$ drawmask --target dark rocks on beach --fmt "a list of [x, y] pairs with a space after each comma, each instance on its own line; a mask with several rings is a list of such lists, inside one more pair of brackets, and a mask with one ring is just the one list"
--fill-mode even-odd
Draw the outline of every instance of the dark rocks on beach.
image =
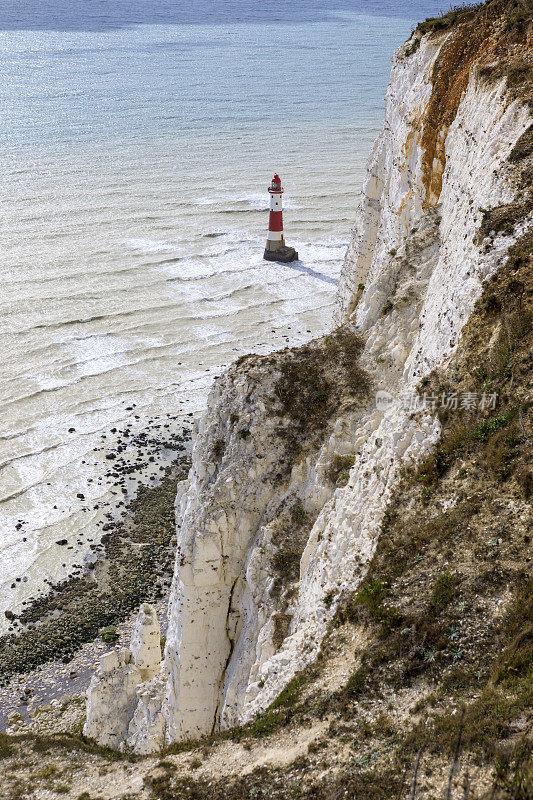
[[63, 546], [68, 544], [68, 540], [66, 539], [61, 539], [54, 542], [58, 545]]

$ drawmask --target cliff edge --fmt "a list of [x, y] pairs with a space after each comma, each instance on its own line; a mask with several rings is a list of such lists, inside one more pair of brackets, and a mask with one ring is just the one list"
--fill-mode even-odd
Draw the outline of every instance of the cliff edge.
[[[380, 739], [378, 719], [390, 734], [388, 755], [360, 743], [357, 756], [379, 764], [403, 754], [406, 771], [431, 749], [430, 730], [442, 746], [436, 757], [437, 786], [445, 785], [449, 746], [470, 746], [470, 785], [476, 748], [481, 747], [479, 797], [489, 784], [499, 733], [471, 735], [480, 714], [492, 719], [490, 710], [473, 707], [484, 691], [515, 707], [506, 718], [511, 739], [531, 728], [531, 645], [515, 644], [518, 662], [507, 650], [516, 636], [530, 642], [531, 590], [526, 577], [531, 556], [531, 228], [531, 129], [532, 22], [530, 4], [493, 1], [422, 23], [393, 57], [384, 127], [370, 155], [364, 188], [340, 281], [335, 326], [330, 335], [267, 357], [245, 356], [215, 383], [194, 444], [192, 470], [176, 501], [178, 545], [170, 608], [170, 620], [161, 674], [138, 690], [138, 706], [122, 724], [122, 740], [141, 754], [234, 729], [272, 733], [309, 713], [321, 739], [324, 718], [356, 739], [362, 720], [374, 726], [367, 739]], [[381, 791], [397, 791], [401, 772], [397, 762]], [[88, 720], [92, 736], [107, 742], [104, 723], [100, 736]]]

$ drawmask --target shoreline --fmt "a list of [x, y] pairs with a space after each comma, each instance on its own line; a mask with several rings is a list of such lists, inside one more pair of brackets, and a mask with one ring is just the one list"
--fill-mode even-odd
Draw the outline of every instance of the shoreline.
[[[159, 483], [167, 467], [186, 449], [191, 433], [192, 414], [170, 414], [151, 416], [143, 420], [135, 413], [136, 404], [132, 402], [126, 410], [131, 412], [130, 418], [103, 431], [86, 452], [81, 462], [88, 469], [82, 480], [76, 473], [63, 489], [61, 495], [54, 494], [47, 502], [44, 513], [52, 522], [32, 529], [27, 516], [22, 512], [12, 518], [11, 523], [18, 532], [20, 546], [32, 555], [24, 568], [15, 561], [11, 570], [4, 562], [0, 600], [0, 636], [21, 631], [20, 618], [52, 590], [75, 577], [81, 577], [89, 572], [103, 551], [102, 536], [118, 518], [126, 518], [128, 506], [143, 486], [153, 487]], [[2, 550], [5, 559], [9, 561], [9, 550]]]

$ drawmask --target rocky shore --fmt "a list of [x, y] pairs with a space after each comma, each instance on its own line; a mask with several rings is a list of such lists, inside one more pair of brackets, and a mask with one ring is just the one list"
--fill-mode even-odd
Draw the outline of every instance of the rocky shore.
[[119, 519], [108, 512], [100, 543], [90, 546], [94, 555], [81, 572], [56, 585], [50, 585], [50, 591], [27, 606], [20, 615], [9, 614], [12, 631], [0, 637], [0, 730], [5, 730], [16, 717], [18, 724], [28, 720], [28, 710], [40, 703], [47, 705], [55, 699], [69, 697], [75, 698], [84, 692], [96, 663], [105, 650], [130, 637], [132, 619], [141, 602], [148, 601], [156, 605], [163, 631], [166, 623], [166, 596], [172, 574], [176, 537], [174, 507], [177, 483], [188, 475], [191, 430], [187, 423], [179, 433], [168, 433], [157, 440], [152, 436], [145, 438], [145, 456], [133, 465], [119, 452], [115, 453], [111, 475], [116, 481], [117, 491], [123, 489], [130, 475], [137, 468], [152, 464], [156, 470], [130, 501], [125, 500]]

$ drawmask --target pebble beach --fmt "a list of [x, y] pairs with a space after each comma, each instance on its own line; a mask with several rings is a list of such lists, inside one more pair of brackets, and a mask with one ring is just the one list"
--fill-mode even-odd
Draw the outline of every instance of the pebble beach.
[[[47, 594], [26, 605], [20, 615], [9, 614], [11, 630], [0, 638], [0, 731], [11, 731], [59, 724], [59, 730], [68, 727], [84, 714], [84, 694], [101, 655], [118, 644], [128, 645], [137, 607], [146, 600], [155, 604], [163, 635], [166, 629], [166, 612], [173, 567], [176, 532], [174, 506], [177, 483], [186, 477], [190, 461], [191, 428], [185, 425], [179, 434], [174, 433], [157, 439], [146, 437], [144, 455], [139, 461], [139, 468], [157, 462], [151, 451], [162, 453], [164, 458], [148, 481], [139, 485], [135, 496], [124, 502], [124, 508], [116, 519], [110, 512], [101, 541], [94, 549], [94, 558], [60, 584], [51, 585]], [[117, 476], [117, 489], [122, 489], [127, 476], [132, 474], [132, 466], [117, 453], [112, 474]], [[69, 718], [76, 712], [68, 724], [63, 716], [69, 708]]]

